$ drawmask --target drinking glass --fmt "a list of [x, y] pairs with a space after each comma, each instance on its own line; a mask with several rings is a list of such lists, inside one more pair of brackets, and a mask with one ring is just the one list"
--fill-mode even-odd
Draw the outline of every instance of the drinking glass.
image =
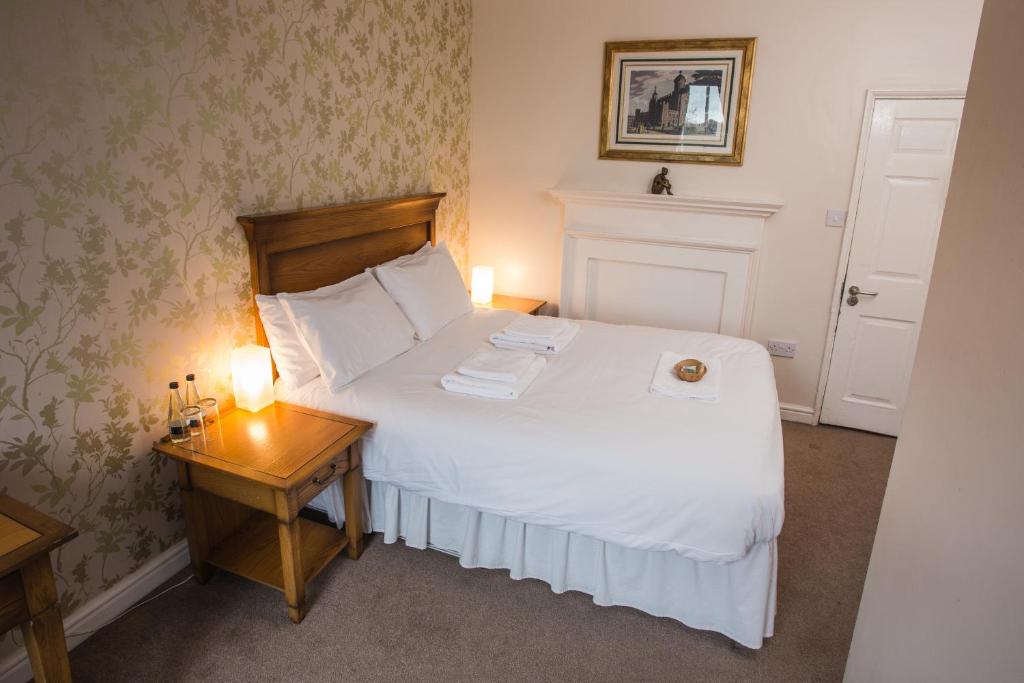
[[211, 426], [219, 424], [219, 410], [217, 400], [211, 397], [209, 398], [204, 398], [198, 401], [198, 405], [202, 410], [206, 424]]
[[199, 400], [198, 404], [203, 412], [207, 437], [211, 439], [215, 442], [223, 446], [223, 435], [221, 431], [219, 409], [217, 399], [210, 397]]
[[188, 428], [191, 438], [201, 438], [205, 440], [206, 436], [206, 431], [204, 421], [202, 415], [202, 408], [197, 405], [188, 405], [182, 412], [183, 417]]

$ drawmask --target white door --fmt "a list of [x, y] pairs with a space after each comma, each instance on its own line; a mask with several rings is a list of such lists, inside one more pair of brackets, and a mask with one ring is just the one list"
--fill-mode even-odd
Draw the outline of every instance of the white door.
[[852, 224], [853, 235], [820, 422], [894, 435], [898, 435], [921, 323], [962, 110], [962, 98], [940, 99], [875, 99], [867, 142], [862, 152], [862, 172]]

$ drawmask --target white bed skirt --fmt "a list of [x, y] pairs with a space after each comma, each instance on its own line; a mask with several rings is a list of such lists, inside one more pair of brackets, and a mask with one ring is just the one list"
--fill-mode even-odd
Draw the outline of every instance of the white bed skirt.
[[[747, 647], [760, 649], [763, 638], [772, 636], [776, 604], [777, 540], [755, 545], [744, 559], [727, 563], [696, 561], [675, 553], [629, 549], [570, 532], [522, 522], [459, 505], [434, 500], [387, 483], [369, 482], [370, 515], [372, 531], [383, 533], [386, 544], [403, 538], [408, 546], [420, 549], [433, 548], [458, 556], [461, 567], [507, 569], [513, 579], [534, 578], [548, 583], [556, 594], [572, 589], [591, 595], [596, 605], [633, 607], [653, 615], [673, 618], [692, 628], [716, 631]], [[341, 509], [340, 500], [325, 499], [323, 492], [314, 505], [334, 517]]]

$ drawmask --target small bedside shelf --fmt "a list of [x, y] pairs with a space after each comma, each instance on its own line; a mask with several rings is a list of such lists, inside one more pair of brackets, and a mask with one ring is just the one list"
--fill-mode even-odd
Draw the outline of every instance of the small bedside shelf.
[[498, 294], [494, 294], [491, 303], [487, 304], [475, 304], [479, 307], [506, 310], [513, 310], [532, 315], [536, 315], [542, 306], [546, 305], [546, 301]]

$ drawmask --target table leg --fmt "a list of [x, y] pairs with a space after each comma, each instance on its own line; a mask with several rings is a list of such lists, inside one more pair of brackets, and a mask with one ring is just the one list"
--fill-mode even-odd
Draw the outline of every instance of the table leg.
[[348, 539], [347, 552], [351, 559], [359, 559], [363, 549], [363, 504], [364, 486], [361, 465], [343, 473], [343, 487], [345, 514], [345, 532]]
[[210, 545], [203, 508], [202, 499], [203, 492], [193, 488], [189, 474], [188, 464], [178, 462], [179, 489], [181, 493], [191, 565], [194, 577], [199, 584], [205, 584], [212, 576], [214, 568], [205, 561], [210, 551]]
[[66, 682], [71, 680], [70, 668], [62, 619], [57, 599], [57, 593], [49, 556], [45, 553], [21, 569], [23, 587], [27, 608], [32, 618], [21, 626], [35, 679], [38, 683]]
[[301, 548], [300, 525], [298, 519], [290, 514], [286, 496], [279, 491], [277, 501], [277, 512], [278, 532], [282, 564], [284, 589], [289, 617], [293, 623], [299, 624], [305, 616], [305, 590], [304, 573], [301, 556]]

